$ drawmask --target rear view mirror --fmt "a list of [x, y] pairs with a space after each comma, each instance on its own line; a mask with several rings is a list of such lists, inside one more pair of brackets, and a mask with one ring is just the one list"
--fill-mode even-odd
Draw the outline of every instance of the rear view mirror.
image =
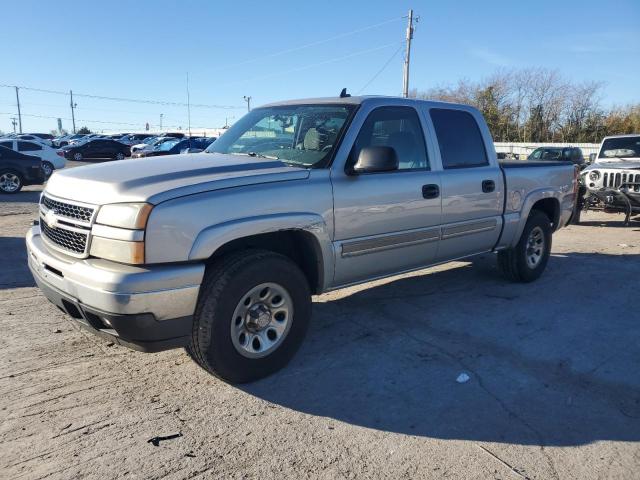
[[397, 170], [399, 166], [399, 161], [395, 149], [387, 146], [375, 146], [371, 147], [366, 147], [361, 149], [356, 163], [353, 168], [353, 173], [371, 173]]

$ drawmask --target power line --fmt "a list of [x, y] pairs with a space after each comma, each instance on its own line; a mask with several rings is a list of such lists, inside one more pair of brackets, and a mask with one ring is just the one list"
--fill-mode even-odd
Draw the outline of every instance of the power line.
[[[170, 106], [183, 107], [187, 106], [186, 103], [155, 100], [118, 97], [114, 97], [91, 94], [78, 93], [74, 93], [75, 97], [114, 101], [146, 104]], [[43, 93], [54, 94], [69, 96], [69, 92], [37, 88], [31, 87], [0, 84], [0, 87], [9, 88], [17, 88], [25, 90]], [[243, 109], [243, 106], [220, 105], [204, 104], [190, 104], [191, 107], [218, 109]]]
[[[75, 119], [79, 123], [89, 123], [106, 124], [128, 126], [138, 126], [145, 123], [144, 121], [134, 123], [128, 122], [119, 122], [98, 120], [84, 119]], [[23, 112], [23, 116], [38, 118], [49, 119], [56, 119], [60, 118], [62, 120], [68, 121], [72, 120], [71, 117], [65, 117], [51, 116], [32, 114], [24, 114]], [[176, 128], [182, 127], [179, 125], [165, 125], [165, 127]], [[0, 115], [14, 115], [14, 113], [6, 112], [0, 112]], [[213, 128], [206, 126], [194, 126], [191, 128]]]
[[403, 45], [401, 44], [399, 47], [385, 63], [379, 71], [355, 94], [358, 95], [362, 92], [381, 74], [402, 49]]
[[321, 40], [317, 41], [269, 54], [263, 55], [225, 66], [215, 70], [214, 73], [250, 63], [267, 58], [271, 58], [295, 52], [304, 49], [326, 43], [349, 36], [360, 33], [401, 20], [406, 17], [398, 17], [367, 26], [348, 32], [343, 33]]
[[286, 74], [293, 73], [323, 65], [340, 61], [381, 50], [393, 46], [397, 45], [397, 41], [392, 43], [356, 52], [346, 55], [298, 67], [265, 75], [255, 77], [239, 82], [230, 83], [222, 86], [236, 85], [253, 81], [265, 79]]

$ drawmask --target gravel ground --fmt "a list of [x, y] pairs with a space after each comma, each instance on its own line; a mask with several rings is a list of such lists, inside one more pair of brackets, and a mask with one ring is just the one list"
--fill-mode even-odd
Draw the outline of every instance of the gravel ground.
[[[79, 329], [40, 294], [27, 269], [23, 236], [36, 212], [39, 186], [16, 195], [0, 197], [0, 250], [4, 255], [0, 277], [0, 477], [9, 479], [212, 478], [517, 478], [545, 479], [640, 478], [640, 280], [640, 223], [624, 228], [620, 216], [591, 213], [584, 216], [584, 225], [568, 227], [554, 237], [553, 255], [544, 277], [529, 286], [502, 281], [491, 254], [470, 262], [458, 262], [314, 298], [314, 318], [305, 344], [290, 365], [278, 374], [248, 386], [230, 386], [204, 373], [180, 350], [147, 355], [112, 345]], [[464, 384], [455, 381], [463, 371], [471, 378]]]

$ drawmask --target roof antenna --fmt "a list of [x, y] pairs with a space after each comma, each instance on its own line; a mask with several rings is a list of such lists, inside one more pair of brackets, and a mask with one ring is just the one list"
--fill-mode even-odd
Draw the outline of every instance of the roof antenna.
[[343, 88], [341, 91], [340, 96], [340, 98], [352, 97], [351, 96], [348, 92], [347, 94], [347, 88]]

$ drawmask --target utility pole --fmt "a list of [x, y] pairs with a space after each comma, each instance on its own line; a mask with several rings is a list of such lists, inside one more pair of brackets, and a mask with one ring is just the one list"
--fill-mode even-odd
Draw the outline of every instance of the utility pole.
[[19, 133], [22, 134], [23, 132], [22, 127], [21, 112], [19, 94], [19, 87], [16, 86], [15, 88], [17, 104], [18, 113], [19, 127]]
[[191, 131], [190, 110], [190, 100], [189, 79], [189, 75], [187, 71], [186, 77], [187, 97], [188, 120], [188, 130], [189, 138], [190, 144], [189, 142], [189, 147], [191, 147]]
[[13, 131], [14, 135], [16, 133], [16, 129], [17, 121], [16, 117], [11, 117], [12, 122], [11, 122], [13, 127]]
[[403, 97], [406, 98], [408, 97], [409, 89], [409, 75], [410, 59], [411, 43], [413, 36], [413, 10], [410, 8], [408, 16], [408, 23], [406, 33], [406, 51], [404, 63], [403, 78]]
[[78, 105], [74, 103], [72, 90], [70, 90], [70, 104], [72, 117], [72, 121], [73, 133], [75, 134], [76, 132], [75, 115], [74, 111], [77, 106]]
[[247, 103], [247, 107], [249, 113], [251, 111], [250, 104], [252, 97], [250, 96], [243, 96], [243, 98]]
[[160, 113], [159, 128], [161, 133], [162, 130], [163, 118], [163, 113]]

